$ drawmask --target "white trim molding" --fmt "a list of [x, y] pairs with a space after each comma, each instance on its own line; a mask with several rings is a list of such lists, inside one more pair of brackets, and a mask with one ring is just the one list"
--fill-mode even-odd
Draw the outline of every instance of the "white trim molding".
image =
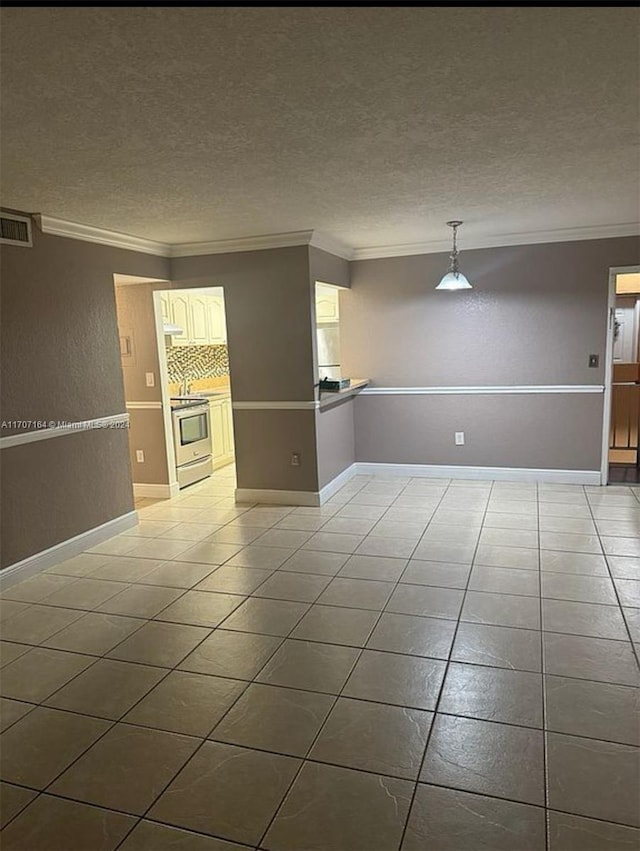
[[261, 401], [259, 402], [232, 402], [232, 408], [235, 410], [316, 410], [321, 404], [317, 401]]
[[103, 245], [164, 257], [170, 257], [171, 246], [168, 244], [79, 223], [64, 220], [37, 213], [34, 217], [41, 231], [48, 234], [81, 240]]
[[323, 505], [354, 477], [357, 472], [355, 463], [350, 465], [322, 488], [319, 492], [319, 504]]
[[129, 413], [121, 413], [104, 417], [83, 421], [67, 422], [50, 420], [48, 427], [27, 431], [4, 437], [0, 437], [0, 449], [6, 449], [25, 444], [63, 436], [88, 430], [110, 428], [128, 428], [129, 422]]
[[338, 240], [313, 230], [288, 232], [192, 243], [173, 244], [169, 248], [169, 257], [177, 257], [198, 256], [216, 254], [266, 250], [280, 248], [303, 246], [312, 246], [348, 260], [352, 255], [352, 249], [342, 243]]
[[140, 401], [133, 401], [129, 402], [126, 402], [126, 408], [132, 410], [162, 410], [163, 405], [161, 401], [152, 401], [148, 402]]
[[146, 498], [169, 499], [178, 495], [180, 491], [178, 481], [168, 484], [142, 483], [133, 483], [133, 492], [135, 498]]
[[407, 476], [411, 477], [465, 479], [526, 482], [542, 482], [587, 485], [601, 485], [600, 470], [574, 470], [471, 466], [379, 463], [357, 462], [355, 466], [357, 475]]
[[509, 394], [565, 394], [580, 393], [600, 394], [604, 392], [604, 385], [526, 385], [518, 386], [514, 385], [498, 386], [455, 386], [451, 387], [443, 386], [419, 387], [367, 387], [361, 390], [359, 395], [480, 395]]
[[138, 521], [137, 511], [131, 511], [55, 545], [45, 550], [28, 557], [3, 569], [0, 573], [0, 588], [5, 589], [14, 584], [71, 558], [100, 543], [137, 525]]
[[295, 491], [271, 489], [259, 489], [237, 488], [235, 491], [235, 499], [236, 503], [249, 503], [253, 504], [257, 503], [283, 505], [310, 506], [312, 507], [320, 505], [320, 496], [319, 492], [309, 491]]
[[[464, 251], [488, 248], [498, 248], [522, 245], [601, 239], [634, 236], [640, 235], [640, 223], [634, 222], [611, 225], [593, 226], [528, 232], [472, 236], [465, 234]], [[414, 255], [450, 252], [450, 241], [439, 240], [434, 241], [354, 248], [349, 259], [355, 260], [378, 259]]]

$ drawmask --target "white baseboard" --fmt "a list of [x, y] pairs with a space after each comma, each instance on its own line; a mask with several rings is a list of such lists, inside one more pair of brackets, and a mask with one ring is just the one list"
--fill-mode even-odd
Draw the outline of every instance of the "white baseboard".
[[395, 475], [400, 476], [487, 480], [532, 482], [532, 481], [568, 484], [601, 485], [601, 474], [599, 470], [568, 470], [500, 467], [476, 467], [472, 466], [374, 463], [358, 462], [354, 465], [358, 475]]
[[281, 505], [312, 506], [319, 506], [320, 493], [316, 492], [260, 489], [237, 488], [235, 491], [235, 501], [238, 503], [257, 503]]
[[320, 490], [319, 495], [319, 504], [322, 505], [326, 503], [332, 496], [352, 479], [356, 474], [356, 464], [352, 464], [343, 471]]
[[180, 491], [178, 481], [170, 484], [161, 484], [133, 483], [134, 498], [142, 498], [147, 497], [161, 499], [168, 499], [178, 495]]
[[131, 511], [44, 550], [3, 569], [0, 574], [0, 588], [6, 588], [18, 582], [28, 578], [48, 568], [67, 560], [96, 545], [135, 526], [138, 522], [138, 516], [136, 511]]

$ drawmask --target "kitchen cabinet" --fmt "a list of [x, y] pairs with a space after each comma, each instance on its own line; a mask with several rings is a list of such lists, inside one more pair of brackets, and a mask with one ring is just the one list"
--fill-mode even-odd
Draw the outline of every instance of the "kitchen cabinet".
[[316, 323], [339, 322], [339, 292], [337, 288], [317, 283], [316, 286]]
[[234, 458], [233, 424], [231, 398], [227, 397], [222, 399], [212, 398], [209, 402], [212, 445], [212, 457], [214, 470], [232, 462]]
[[161, 312], [163, 324], [171, 324], [171, 310], [169, 298], [169, 293], [161, 293], [160, 298]]
[[[183, 335], [172, 335], [172, 345], [178, 346], [193, 345], [214, 345], [227, 344], [224, 304], [222, 296], [183, 290], [183, 291], [168, 293], [167, 298], [168, 316], [166, 321], [177, 325], [183, 329]], [[163, 321], [165, 308], [163, 304]]]

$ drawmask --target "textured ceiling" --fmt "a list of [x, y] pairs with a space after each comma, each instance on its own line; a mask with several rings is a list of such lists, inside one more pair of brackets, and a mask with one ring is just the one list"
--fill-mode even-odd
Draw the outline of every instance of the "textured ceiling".
[[460, 235], [498, 234], [628, 223], [640, 219], [638, 175], [639, 67], [638, 12], [632, 8], [325, 7], [271, 8], [19, 8], [2, 10], [2, 205], [172, 243], [317, 229], [355, 248], [447, 238], [446, 219], [461, 218], [468, 222]]

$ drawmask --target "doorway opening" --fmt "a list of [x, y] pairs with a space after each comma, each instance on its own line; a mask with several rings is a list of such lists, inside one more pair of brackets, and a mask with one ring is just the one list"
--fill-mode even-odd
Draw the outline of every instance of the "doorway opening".
[[609, 484], [640, 485], [640, 267], [629, 268], [612, 270], [612, 278], [609, 307], [611, 362], [609, 367], [610, 397], [610, 412], [608, 426], [607, 463], [607, 479]]
[[224, 291], [222, 287], [201, 287], [190, 289], [157, 290], [154, 295], [158, 323], [158, 353], [163, 384], [163, 405], [172, 436], [172, 457], [167, 458], [180, 491], [224, 468], [225, 472], [235, 464], [235, 453], [231, 384]]

